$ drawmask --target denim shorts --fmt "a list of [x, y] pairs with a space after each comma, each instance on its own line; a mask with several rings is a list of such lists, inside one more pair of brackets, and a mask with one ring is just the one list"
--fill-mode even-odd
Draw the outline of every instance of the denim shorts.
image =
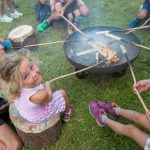
[[145, 10], [150, 11], [150, 4], [149, 0], [145, 0], [143, 4], [142, 10], [143, 9], [147, 9]]
[[146, 141], [145, 145], [144, 150], [150, 150], [150, 136]]

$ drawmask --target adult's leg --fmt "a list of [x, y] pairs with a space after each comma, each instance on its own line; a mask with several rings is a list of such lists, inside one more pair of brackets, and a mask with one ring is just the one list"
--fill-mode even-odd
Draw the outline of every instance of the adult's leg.
[[20, 140], [16, 133], [6, 124], [4, 124], [0, 126], [0, 143], [1, 147], [5, 147], [5, 150], [7, 149], [8, 150], [17, 150], [21, 149], [21, 147], [22, 145]]
[[105, 126], [106, 125], [112, 129], [114, 131], [122, 135], [128, 136], [129, 137], [135, 141], [142, 147], [144, 148], [145, 144], [147, 140], [150, 136], [150, 135], [147, 134], [135, 127], [136, 126], [130, 125], [125, 125], [112, 120], [108, 118], [107, 118], [105, 122]]
[[0, 0], [0, 16], [1, 18], [4, 14], [4, 0]]
[[10, 10], [10, 12], [14, 12], [15, 10], [12, 0], [6, 0], [8, 6]]
[[84, 16], [88, 16], [89, 14], [89, 10], [86, 4], [81, 0], [77, 0], [77, 5], [81, 15]]
[[118, 114], [124, 117], [137, 123], [147, 129], [150, 130], [150, 121], [147, 120], [145, 115], [141, 113], [131, 110], [119, 108], [117, 108], [117, 110]]

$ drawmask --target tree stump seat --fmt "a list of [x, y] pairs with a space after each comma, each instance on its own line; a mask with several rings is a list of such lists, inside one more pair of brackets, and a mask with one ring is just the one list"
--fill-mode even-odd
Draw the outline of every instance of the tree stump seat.
[[59, 115], [52, 117], [45, 121], [41, 123], [32, 123], [26, 120], [20, 116], [20, 115], [16, 108], [14, 103], [9, 105], [9, 112], [10, 118], [15, 127], [17, 132], [21, 139], [24, 145], [24, 146], [28, 147], [32, 149], [38, 149], [44, 147], [49, 147], [55, 143], [61, 134], [61, 123]]

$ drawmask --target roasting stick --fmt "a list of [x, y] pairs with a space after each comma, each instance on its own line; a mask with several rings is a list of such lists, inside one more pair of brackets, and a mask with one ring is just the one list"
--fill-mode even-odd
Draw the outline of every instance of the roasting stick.
[[[111, 31], [106, 30], [104, 31], [100, 31], [96, 32], [97, 35], [101, 35], [115, 32], [118, 32], [129, 31], [125, 33], [124, 32], [123, 36], [127, 34], [136, 30], [144, 29], [149, 28], [150, 28], [150, 25], [145, 26], [144, 23], [142, 26], [128, 29], [117, 30]], [[148, 22], [150, 19], [150, 17], [149, 19]]]
[[139, 27], [135, 28], [130, 28], [132, 29], [122, 35], [123, 36], [128, 34], [136, 30], [143, 29], [150, 28], [150, 25], [145, 26], [145, 25], [150, 19], [150, 17], [144, 24]]
[[[122, 52], [125, 56], [127, 60], [131, 73], [133, 78], [134, 84], [135, 85], [136, 84], [136, 80], [135, 75], [132, 68], [131, 64], [127, 55], [127, 52], [124, 46], [122, 45], [120, 45], [120, 47], [122, 51]], [[144, 102], [144, 101], [136, 88], [135, 87], [135, 91], [144, 109], [146, 113], [149, 112], [149, 111]]]
[[[98, 46], [95, 46], [97, 45], [89, 41], [90, 39], [87, 35], [78, 28], [71, 22], [65, 17], [64, 16], [60, 14], [61, 17], [67, 22], [71, 25], [72, 25], [73, 28], [80, 33], [87, 39], [88, 43], [89, 44], [98, 51], [101, 55], [105, 56], [105, 54], [100, 50]], [[101, 47], [104, 47], [102, 44]]]
[[137, 47], [145, 49], [150, 50], [150, 48], [146, 46], [141, 45], [136, 43], [127, 41], [118, 36], [116, 36], [112, 34], [108, 34], [110, 33], [104, 35], [106, 36], [116, 40], [125, 42], [129, 44], [131, 44]]
[[91, 66], [85, 68], [77, 71], [75, 72], [74, 72], [64, 75], [57, 77], [51, 80], [50, 79], [50, 83], [55, 82], [53, 81], [59, 80], [72, 75], [83, 72], [84, 71], [88, 70], [97, 66], [104, 63], [104, 62], [109, 61], [116, 55], [114, 54], [111, 55], [104, 60]]

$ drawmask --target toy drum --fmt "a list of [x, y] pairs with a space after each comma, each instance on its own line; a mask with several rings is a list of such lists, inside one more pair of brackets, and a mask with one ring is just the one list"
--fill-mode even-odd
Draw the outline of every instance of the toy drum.
[[11, 40], [13, 48], [17, 50], [24, 47], [25, 48], [30, 49], [28, 50], [33, 50], [37, 48], [37, 46], [32, 46], [35, 44], [37, 44], [37, 39], [36, 37], [33, 29], [32, 26], [27, 25], [23, 25], [21, 26], [20, 26], [14, 29], [9, 33], [8, 38]]

